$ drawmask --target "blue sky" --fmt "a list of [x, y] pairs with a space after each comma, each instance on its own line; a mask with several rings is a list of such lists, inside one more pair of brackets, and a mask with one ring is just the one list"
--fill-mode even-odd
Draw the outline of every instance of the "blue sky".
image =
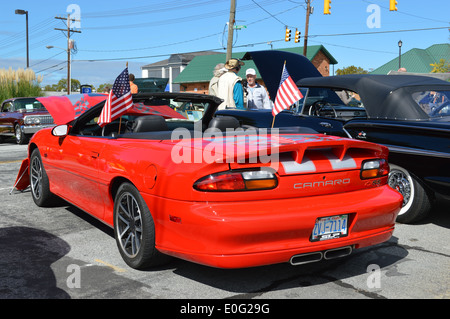
[[[130, 71], [140, 78], [140, 66], [168, 58], [170, 54], [206, 50], [226, 51], [226, 35], [224, 31], [229, 18], [230, 0], [130, 0], [126, 1], [48, 0], [33, 1], [32, 0], [1, 1], [0, 8], [0, 68], [26, 67], [25, 16], [15, 15], [15, 9], [21, 9], [29, 11], [30, 66], [38, 74], [44, 76], [43, 84], [52, 84], [67, 76], [65, 51], [59, 48], [47, 49], [48, 45], [63, 48], [67, 47], [66, 36], [53, 28], [66, 28], [65, 24], [54, 17], [67, 16], [68, 12], [75, 14], [69, 5], [74, 4], [79, 8], [81, 33], [76, 33], [71, 36], [76, 41], [77, 53], [73, 56], [72, 77], [80, 80], [82, 84], [99, 84], [112, 81], [123, 69], [128, 60]], [[389, 12], [389, 0], [331, 0], [331, 15], [323, 15], [324, 0], [311, 0], [314, 11], [309, 20], [309, 45], [323, 44], [338, 62], [334, 70], [352, 65], [368, 70], [376, 68], [398, 56], [398, 40], [403, 42], [402, 53], [414, 48], [426, 48], [433, 44], [449, 42], [450, 0], [397, 0], [398, 11]], [[303, 37], [300, 44], [284, 41], [285, 25], [289, 26], [294, 32], [296, 27], [304, 36], [306, 11], [305, 0], [237, 0], [236, 24], [247, 26], [235, 33], [234, 52], [270, 49], [269, 41], [274, 49], [297, 46], [303, 46]]]

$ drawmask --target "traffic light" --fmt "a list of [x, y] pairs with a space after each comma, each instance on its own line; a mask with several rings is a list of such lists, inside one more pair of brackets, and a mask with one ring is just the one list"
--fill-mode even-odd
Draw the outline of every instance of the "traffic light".
[[324, 14], [331, 14], [330, 10], [331, 8], [330, 3], [331, 5], [331, 0], [324, 0]]
[[289, 42], [291, 39], [291, 30], [287, 28], [286, 27], [285, 40], [287, 42]]
[[393, 0], [390, 0], [390, 9], [388, 10], [393, 11], [397, 11], [397, 1]]
[[296, 30], [295, 35], [295, 43], [299, 43], [300, 41], [300, 31]]

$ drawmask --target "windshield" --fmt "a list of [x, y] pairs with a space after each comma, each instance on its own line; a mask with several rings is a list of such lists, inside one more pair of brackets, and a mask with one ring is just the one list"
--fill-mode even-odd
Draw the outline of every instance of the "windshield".
[[15, 109], [17, 110], [21, 110], [32, 111], [40, 109], [44, 109], [43, 105], [37, 100], [34, 98], [31, 98], [27, 99], [19, 99], [15, 100], [14, 105], [15, 103]]
[[417, 104], [431, 117], [435, 117], [450, 116], [450, 91], [430, 91], [424, 91], [415, 92], [411, 95]]
[[304, 102], [303, 100], [304, 105], [308, 107], [315, 103], [319, 101], [323, 101], [332, 104], [337, 104], [342, 105], [343, 103], [341, 99], [339, 98], [335, 92], [329, 89], [325, 88], [309, 88], [304, 96]]
[[[212, 106], [210, 102], [200, 98], [196, 99], [191, 97], [178, 97], [175, 99], [168, 97], [159, 96], [155, 97], [144, 97], [136, 102], [129, 108], [125, 114], [102, 127], [98, 125], [98, 119], [103, 107], [98, 107], [91, 111], [86, 112], [76, 123], [71, 133], [88, 136], [109, 136], [132, 132], [169, 131], [179, 127], [182, 127], [193, 130], [196, 122], [201, 121], [208, 108]], [[147, 122], [150, 124], [145, 124], [138, 118], [153, 117], [161, 117], [164, 119], [159, 121], [165, 123], [156, 123], [154, 127], [152, 122]], [[141, 123], [139, 127], [138, 122]]]
[[363, 104], [358, 94], [354, 92], [345, 90], [333, 90], [326, 88], [300, 88], [303, 95], [303, 97], [299, 102], [299, 106], [302, 114], [317, 115], [320, 114], [315, 114], [318, 106], [322, 109], [330, 108], [335, 110], [337, 106], [342, 107], [358, 107], [364, 110]]
[[185, 101], [179, 102], [172, 100], [170, 104], [171, 107], [180, 114], [187, 119], [193, 121], [198, 121], [202, 119], [203, 115], [210, 105], [211, 104], [207, 102], [193, 101]]

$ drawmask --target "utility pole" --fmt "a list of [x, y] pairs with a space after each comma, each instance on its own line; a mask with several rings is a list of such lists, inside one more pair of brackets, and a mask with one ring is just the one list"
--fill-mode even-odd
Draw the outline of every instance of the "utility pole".
[[305, 0], [307, 4], [306, 15], [305, 31], [304, 35], [304, 39], [303, 54], [306, 58], [307, 52], [307, 44], [308, 38], [309, 20], [309, 16], [311, 12], [310, 0]]
[[233, 35], [234, 29], [235, 18], [236, 8], [236, 0], [231, 0], [230, 10], [230, 14], [228, 26], [228, 36], [227, 47], [226, 60], [228, 61], [232, 56]]
[[71, 43], [70, 39], [71, 33], [81, 33], [81, 31], [71, 29], [70, 25], [72, 20], [73, 21], [80, 21], [78, 20], [72, 19], [70, 18], [70, 14], [68, 14], [67, 18], [61, 17], [55, 17], [55, 19], [63, 20], [63, 21], [67, 19], [67, 24], [66, 22], [67, 29], [63, 29], [55, 28], [55, 30], [64, 31], [62, 32], [67, 32], [67, 85], [67, 94], [70, 95], [71, 93], [71, 55], [70, 53], [72, 48], [71, 47]]

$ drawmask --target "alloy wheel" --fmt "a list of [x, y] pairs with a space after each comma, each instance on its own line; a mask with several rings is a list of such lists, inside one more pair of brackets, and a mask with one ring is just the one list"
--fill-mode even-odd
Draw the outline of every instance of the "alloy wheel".
[[401, 171], [399, 170], [392, 170], [389, 175], [389, 178], [388, 183], [390, 187], [396, 190], [403, 195], [403, 202], [402, 206], [406, 206], [410, 200], [411, 199], [412, 191], [411, 181], [409, 177]]
[[141, 247], [143, 230], [142, 225], [142, 220], [141, 211], [135, 197], [130, 192], [124, 192], [119, 199], [119, 205], [117, 219], [117, 235], [123, 252], [129, 257], [133, 258], [138, 254]]
[[32, 160], [30, 168], [30, 182], [32, 191], [34, 198], [39, 199], [40, 199], [42, 192], [42, 173], [43, 175], [41, 160], [37, 157], [33, 157]]

